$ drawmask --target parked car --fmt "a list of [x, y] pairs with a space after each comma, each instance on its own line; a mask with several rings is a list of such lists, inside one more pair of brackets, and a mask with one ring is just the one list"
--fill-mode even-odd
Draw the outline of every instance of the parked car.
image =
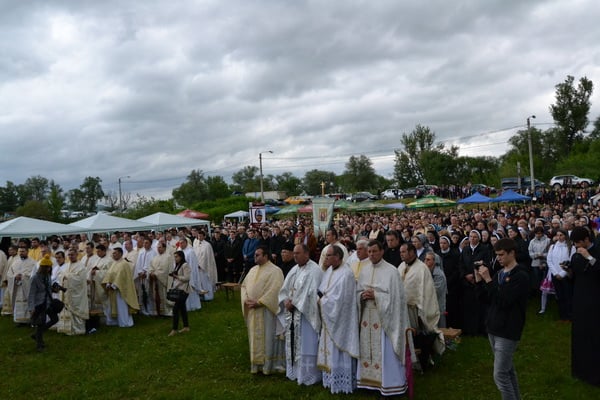
[[377, 196], [372, 194], [369, 192], [356, 192], [350, 196], [345, 200], [347, 200], [355, 202], [360, 202], [368, 200], [377, 200]]
[[559, 175], [553, 177], [550, 181], [550, 186], [555, 189], [559, 189], [564, 186], [570, 187], [571, 186], [578, 186], [580, 185], [584, 187], [588, 187], [593, 185], [594, 183], [593, 179], [587, 178], [581, 178], [577, 176], [573, 175]]
[[436, 185], [417, 185], [416, 187], [422, 195], [435, 194], [439, 192], [439, 187]]
[[290, 196], [283, 201], [286, 203], [292, 205], [307, 204], [309, 203], [309, 199], [306, 198], [301, 196]]
[[[403, 189], [403, 198], [407, 198], [411, 197], [416, 198], [420, 191], [415, 187], [413, 187], [409, 188]], [[421, 195], [423, 194], [421, 191]]]
[[381, 198], [384, 199], [398, 199], [403, 197], [404, 191], [401, 189], [387, 189], [381, 193]]
[[490, 193], [496, 193], [497, 192], [496, 188], [483, 184], [472, 184], [471, 187], [471, 193], [473, 193], [478, 192], [485, 195], [486, 191]]
[[[504, 190], [515, 190], [515, 191], [519, 189], [519, 178], [515, 177], [511, 177], [509, 178], [502, 178], [501, 183], [501, 188], [504, 192]], [[531, 187], [531, 179], [528, 175], [527, 177], [520, 177], [520, 189], [525, 190]], [[545, 183], [537, 179], [535, 179], [534, 183], [534, 187], [537, 189], [543, 188], [546, 186]]]

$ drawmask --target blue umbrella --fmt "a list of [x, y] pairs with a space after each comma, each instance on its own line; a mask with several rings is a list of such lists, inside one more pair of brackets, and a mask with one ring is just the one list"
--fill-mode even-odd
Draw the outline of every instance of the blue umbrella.
[[530, 201], [531, 197], [523, 195], [520, 194], [512, 190], [506, 190], [499, 196], [491, 200], [494, 202], [507, 202], [526, 201]]
[[273, 214], [279, 211], [280, 209], [277, 207], [269, 205], [267, 205], [266, 204], [265, 209], [266, 214]]
[[492, 201], [492, 199], [479, 193], [480, 192], [476, 192], [473, 194], [463, 199], [458, 200], [457, 203], [461, 204], [474, 203], [487, 203], [491, 201]]

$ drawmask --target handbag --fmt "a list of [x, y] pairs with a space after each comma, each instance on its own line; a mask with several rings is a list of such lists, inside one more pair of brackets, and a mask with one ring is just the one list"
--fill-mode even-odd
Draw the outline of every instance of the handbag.
[[[172, 274], [173, 278], [174, 278], [170, 289], [167, 290], [167, 294], [166, 296], [168, 301], [173, 302], [177, 302], [181, 299], [184, 299], [187, 294], [186, 291], [180, 289], [174, 288], [173, 287], [177, 275], [181, 266], [182, 265], [178, 265]], [[189, 288], [189, 284], [188, 282], [188, 286]]]
[[61, 300], [54, 298], [53, 298], [50, 303], [48, 310], [50, 313], [54, 313], [59, 314], [64, 308], [64, 304]]
[[184, 290], [173, 288], [167, 290], [167, 300], [174, 302], [177, 302], [184, 297], [186, 293]]

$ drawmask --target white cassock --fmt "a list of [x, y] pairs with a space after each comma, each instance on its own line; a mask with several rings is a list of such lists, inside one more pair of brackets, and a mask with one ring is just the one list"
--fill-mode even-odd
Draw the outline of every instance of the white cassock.
[[194, 244], [194, 252], [197, 256], [200, 270], [200, 276], [202, 289], [204, 292], [204, 299], [209, 301], [214, 299], [214, 286], [218, 279], [217, 274], [216, 263], [212, 246], [206, 240], [200, 241], [195, 239]]
[[[301, 384], [310, 385], [321, 381], [322, 375], [317, 367], [318, 337], [321, 328], [321, 324], [317, 301], [318, 297], [317, 293], [323, 274], [321, 267], [310, 259], [304, 266], [297, 265], [292, 268], [286, 277], [282, 288], [279, 294], [280, 312], [278, 317], [282, 325], [286, 326], [286, 375], [289, 379], [294, 380]], [[291, 300], [295, 308], [292, 313], [286, 310], [283, 303], [287, 298]]]
[[[144, 248], [140, 250], [134, 269], [133, 276], [141, 314], [146, 315], [154, 315], [155, 313], [154, 307], [151, 295], [148, 270], [149, 270], [152, 259], [158, 254], [153, 248], [147, 250]], [[142, 278], [138, 275], [141, 273], [145, 273], [146, 277]]]
[[334, 269], [329, 267], [323, 277], [319, 290], [323, 296], [319, 300], [322, 324], [319, 342], [318, 366], [323, 372], [323, 386], [330, 389], [331, 393], [351, 393], [356, 386], [356, 367], [359, 354], [359, 325], [358, 310], [356, 298], [356, 281], [352, 270], [346, 264]]
[[[370, 263], [361, 269], [357, 285], [357, 301], [359, 305], [360, 329], [359, 333], [360, 347], [360, 355], [357, 368], [357, 387], [366, 389], [379, 390], [382, 395], [401, 395], [408, 389], [405, 364], [406, 340], [406, 330], [409, 326], [408, 313], [404, 292], [404, 287], [399, 273], [395, 266], [383, 260], [374, 265]], [[365, 290], [370, 288], [374, 290], [375, 300], [361, 301], [360, 294]]]
[[200, 271], [198, 267], [198, 260], [195, 253], [192, 248], [188, 245], [183, 251], [185, 255], [185, 262], [187, 262], [190, 267], [191, 271], [191, 277], [189, 282], [190, 286], [189, 296], [186, 301], [186, 307], [187, 311], [192, 311], [196, 310], [201, 309], [200, 292], [202, 291], [200, 275]]

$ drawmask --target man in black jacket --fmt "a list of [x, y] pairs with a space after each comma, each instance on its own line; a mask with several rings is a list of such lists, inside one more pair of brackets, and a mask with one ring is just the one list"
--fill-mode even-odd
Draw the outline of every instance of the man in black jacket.
[[492, 277], [487, 266], [481, 265], [475, 271], [475, 279], [483, 297], [487, 298], [489, 305], [486, 321], [488, 336], [494, 355], [494, 380], [504, 400], [509, 399], [521, 399], [520, 395], [517, 377], [513, 362], [513, 355], [516, 350], [524, 327], [529, 289], [529, 277], [523, 268], [519, 268], [516, 258], [517, 246], [513, 240], [504, 238], [498, 241], [494, 247], [497, 259], [503, 268]]
[[573, 376], [595, 386], [600, 386], [600, 364], [598, 360], [600, 356], [600, 337], [598, 333], [600, 329], [600, 317], [598, 317], [598, 305], [600, 301], [600, 250], [597, 245], [593, 245], [593, 234], [585, 227], [575, 227], [571, 234], [571, 239], [577, 250], [571, 259], [569, 274], [572, 278], [573, 284], [573, 317], [571, 341], [572, 369]]

